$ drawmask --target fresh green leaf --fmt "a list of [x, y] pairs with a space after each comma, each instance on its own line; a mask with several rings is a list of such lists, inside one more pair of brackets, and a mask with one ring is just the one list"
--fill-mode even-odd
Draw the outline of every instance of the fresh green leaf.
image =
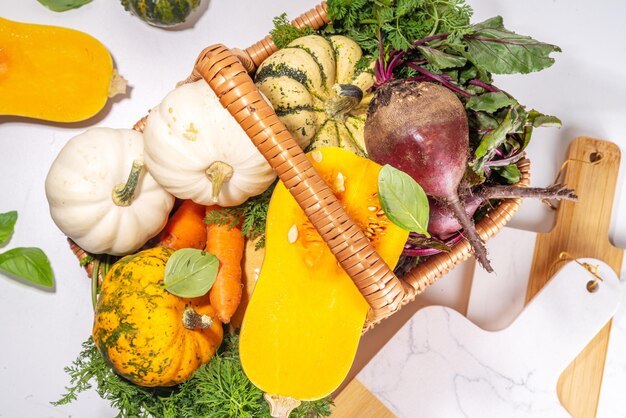
[[15, 224], [18, 216], [16, 211], [11, 211], [4, 213], [0, 214], [0, 246], [5, 245], [10, 239], [14, 231]]
[[188, 248], [184, 248], [173, 253], [168, 260], [165, 267], [164, 280], [164, 288], [169, 292], [180, 297], [190, 298], [202, 296], [207, 293], [214, 283], [216, 278], [219, 267], [219, 259], [214, 255], [198, 249]]
[[468, 47], [467, 54], [469, 59], [478, 67], [495, 74], [501, 74], [528, 73], [541, 70], [550, 67], [555, 61], [549, 54], [562, 51], [558, 46], [540, 42], [528, 36], [519, 35], [504, 28], [502, 18], [498, 16], [473, 26], [476, 32], [465, 36], [464, 40]]
[[451, 248], [441, 241], [434, 238], [428, 238], [424, 236], [415, 236], [411, 235], [407, 242], [411, 244], [416, 245], [421, 247], [425, 247], [437, 249], [444, 252], [450, 252]]
[[484, 112], [492, 113], [506, 106], [516, 105], [517, 101], [503, 92], [490, 92], [477, 96], [471, 97], [466, 104], [466, 108], [477, 111], [486, 111]]
[[379, 173], [378, 178], [379, 199], [383, 210], [389, 219], [400, 227], [406, 230], [419, 233], [428, 237], [430, 236], [427, 231], [429, 215], [429, 205], [427, 197], [421, 186], [412, 178], [407, 174], [387, 164], [383, 166]]
[[503, 18], [500, 16], [494, 16], [482, 22], [473, 25], [474, 30], [478, 32], [485, 30], [505, 30], [503, 22]]
[[562, 124], [561, 120], [555, 116], [545, 115], [533, 109], [528, 112], [527, 120], [527, 124], [531, 125], [534, 127], [552, 127], [561, 128]]
[[86, 4], [91, 2], [93, 0], [38, 0], [41, 4], [53, 11], [57, 12], [61, 12], [66, 11], [72, 9], [78, 8]]
[[507, 113], [504, 119], [497, 128], [484, 135], [478, 148], [476, 149], [475, 154], [476, 159], [481, 159], [491, 153], [506, 140], [507, 135], [513, 132], [516, 132], [520, 124], [519, 113], [515, 108], [511, 108]]
[[467, 61], [464, 57], [456, 55], [449, 54], [442, 51], [441, 50], [426, 46], [418, 46], [417, 50], [418, 49], [426, 59], [433, 68], [437, 70], [442, 69], [461, 67], [465, 65]]
[[494, 168], [495, 172], [502, 177], [510, 184], [515, 184], [519, 182], [521, 177], [521, 173], [519, 169], [516, 164], [510, 164], [506, 166]]
[[25, 248], [19, 247], [0, 254], [0, 271], [22, 278], [39, 285], [47, 287], [52, 287], [54, 283], [52, 270], [48, 259], [44, 252], [38, 248]]
[[491, 130], [495, 129], [499, 126], [499, 122], [497, 118], [490, 114], [483, 112], [476, 112], [475, 116], [478, 123], [478, 128], [482, 130]]

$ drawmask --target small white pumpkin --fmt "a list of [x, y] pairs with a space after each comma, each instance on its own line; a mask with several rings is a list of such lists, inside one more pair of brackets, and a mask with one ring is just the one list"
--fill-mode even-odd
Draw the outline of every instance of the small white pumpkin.
[[197, 203], [207, 205], [234, 206], [242, 203], [249, 198], [265, 191], [275, 179], [274, 171], [238, 123], [222, 105], [214, 92], [203, 79], [196, 82], [180, 86], [168, 94], [160, 104], [150, 112], [144, 131], [146, 166], [158, 183], [175, 196], [182, 199], [191, 199]]
[[53, 162], [45, 182], [45, 189], [52, 218], [61, 231], [86, 251], [95, 254], [125, 255], [136, 251], [164, 227], [174, 202], [174, 197], [163, 189], [143, 167], [143, 138], [141, 133], [128, 129], [92, 128], [69, 140]]

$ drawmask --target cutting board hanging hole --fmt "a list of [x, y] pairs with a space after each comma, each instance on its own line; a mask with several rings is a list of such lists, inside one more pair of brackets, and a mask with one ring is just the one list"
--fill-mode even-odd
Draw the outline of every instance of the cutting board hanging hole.
[[592, 163], [596, 163], [600, 162], [602, 158], [602, 154], [598, 152], [592, 152], [589, 157], [589, 161]]
[[586, 283], [586, 288], [589, 293], [594, 293], [598, 290], [600, 282], [603, 281], [602, 277], [598, 274], [599, 265], [595, 265], [584, 262], [580, 262], [579, 259], [572, 256], [566, 252], [561, 252], [559, 255], [559, 259], [555, 264], [562, 261], [574, 261], [590, 273], [594, 278]]

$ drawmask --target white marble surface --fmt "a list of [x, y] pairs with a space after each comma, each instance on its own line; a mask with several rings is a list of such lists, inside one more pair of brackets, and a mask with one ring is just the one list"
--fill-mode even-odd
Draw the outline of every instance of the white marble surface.
[[[483, 329], [495, 331], [503, 328], [512, 322], [523, 309], [536, 236], [531, 232], [505, 227], [502, 232], [488, 242], [489, 251], [494, 260], [495, 271], [506, 271], [505, 279], [494, 277], [478, 267], [474, 270], [468, 304], [466, 317]], [[626, 418], [626, 399], [623, 394], [626, 383], [626, 315], [626, 297], [624, 297], [618, 311], [613, 319], [598, 406], [597, 418]], [[624, 259], [620, 282], [622, 294], [626, 295], [626, 259]]]
[[[624, 388], [626, 388], [626, 301], [623, 300], [613, 320], [612, 325], [602, 384], [603, 385], [599, 400], [597, 415], [598, 418], [626, 418], [626, 399], [624, 395]], [[626, 295], [626, 279], [622, 274], [621, 281], [622, 295]]]
[[525, 304], [526, 293], [536, 239], [536, 233], [513, 228], [505, 227], [494, 237], [488, 241], [487, 246], [495, 273], [490, 274], [479, 266], [475, 266], [466, 314], [467, 318], [483, 329], [491, 331], [495, 331], [505, 328], [518, 316]]
[[587, 259], [591, 263], [600, 266], [600, 274], [604, 281], [596, 293], [589, 293], [585, 286], [592, 276], [577, 263], [570, 262], [538, 294], [509, 327], [497, 332], [484, 331], [457, 312], [449, 308], [434, 306], [421, 309], [398, 334], [359, 375], [359, 379], [371, 390], [399, 417], [459, 418], [542, 417], [568, 417], [556, 395], [556, 383], [561, 372], [578, 353], [616, 312], [621, 296], [617, 276], [607, 265], [597, 260]]

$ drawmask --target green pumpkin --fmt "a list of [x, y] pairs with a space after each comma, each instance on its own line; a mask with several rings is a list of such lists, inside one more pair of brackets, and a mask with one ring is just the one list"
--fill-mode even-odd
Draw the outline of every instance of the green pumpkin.
[[201, 0], [121, 0], [122, 4], [127, 11], [129, 11], [148, 23], [155, 26], [164, 27], [172, 26], [184, 22], [191, 12], [199, 5]]
[[272, 104], [277, 115], [301, 147], [314, 149], [326, 147], [340, 147], [362, 156], [366, 154], [363, 134], [368, 105], [372, 98], [372, 94], [367, 92], [374, 82], [373, 60], [362, 60], [362, 50], [356, 42], [344, 36], [332, 36], [328, 39], [318, 35], [310, 35], [293, 40], [289, 45], [268, 57], [259, 67], [255, 76], [256, 85]]

